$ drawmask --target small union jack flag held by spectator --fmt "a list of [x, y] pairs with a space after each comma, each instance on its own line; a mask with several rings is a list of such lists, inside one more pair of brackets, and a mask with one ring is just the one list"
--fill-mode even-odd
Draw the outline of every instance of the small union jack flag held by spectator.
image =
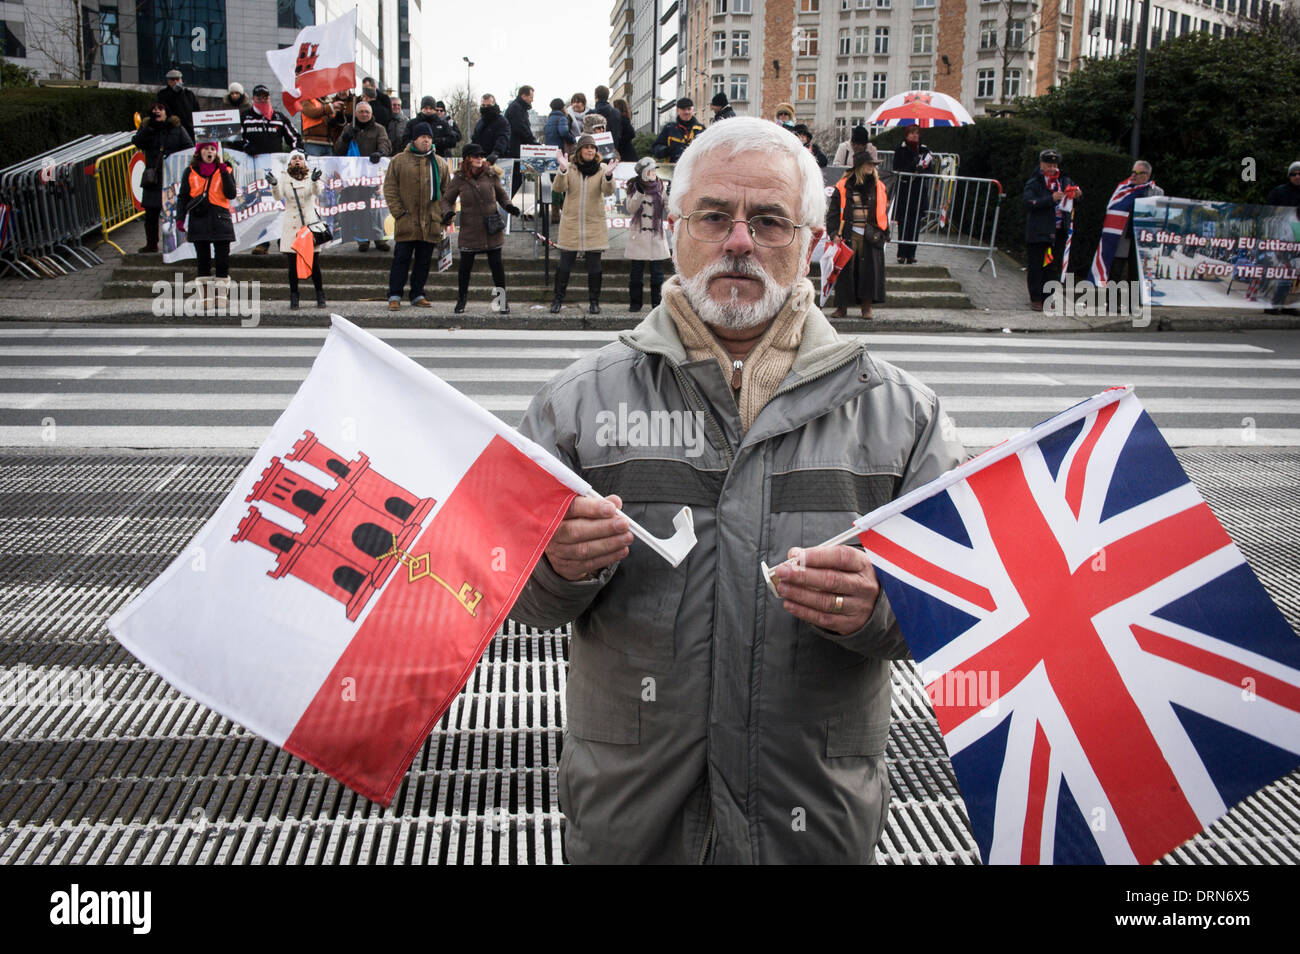
[[923, 676], [957, 776], [982, 856], [989, 863], [1151, 863], [1224, 816], [1232, 806], [1300, 765], [1300, 643], [1129, 388], [1099, 394], [855, 523]]

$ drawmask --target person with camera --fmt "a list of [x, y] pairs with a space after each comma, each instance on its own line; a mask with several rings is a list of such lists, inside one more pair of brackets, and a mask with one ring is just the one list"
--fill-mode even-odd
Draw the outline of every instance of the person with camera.
[[553, 192], [568, 195], [561, 220], [557, 244], [560, 250], [560, 260], [556, 270], [554, 296], [550, 311], [555, 314], [561, 311], [571, 270], [580, 251], [585, 255], [587, 267], [589, 307], [589, 314], [600, 314], [599, 301], [602, 281], [601, 255], [608, 247], [608, 231], [605, 213], [605, 197], [614, 193], [613, 166], [602, 163], [593, 136], [584, 134], [578, 141], [572, 164], [560, 157], [558, 170], [553, 181]]
[[[222, 309], [228, 300], [229, 280], [228, 266], [230, 245], [236, 239], [231, 210], [231, 201], [238, 193], [231, 166], [222, 159], [219, 142], [209, 140], [198, 143], [189, 171], [183, 179], [178, 202], [178, 219], [184, 219], [187, 238], [195, 247], [197, 270], [197, 284], [202, 291], [205, 308], [214, 305]], [[211, 276], [215, 264], [216, 278]]]
[[165, 104], [159, 100], [152, 105], [149, 119], [141, 125], [131, 141], [145, 157], [145, 167], [141, 178], [146, 244], [137, 251], [143, 254], [158, 253], [159, 223], [162, 208], [162, 193], [164, 174], [164, 161], [167, 155], [191, 148], [193, 143], [178, 117], [169, 115]]
[[505, 220], [498, 210], [498, 205], [514, 216], [521, 212], [511, 204], [501, 181], [501, 170], [487, 163], [482, 147], [471, 142], [462, 149], [462, 164], [442, 197], [443, 227], [450, 225], [455, 216], [456, 202], [460, 202], [461, 212], [458, 242], [460, 256], [457, 300], [454, 310], [457, 315], [465, 311], [469, 283], [475, 258], [480, 253], [486, 254], [494, 285], [493, 308], [503, 315], [510, 311], [505, 294], [505, 276], [502, 260]]
[[[287, 260], [289, 288], [289, 308], [296, 310], [299, 306], [299, 260], [303, 259], [304, 271], [308, 267], [305, 260], [310, 257], [310, 276], [315, 290], [317, 307], [324, 307], [326, 302], [323, 292], [323, 279], [317, 245], [329, 240], [329, 233], [316, 205], [316, 197], [321, 194], [322, 169], [309, 170], [306, 154], [295, 150], [289, 156], [286, 170], [288, 177], [282, 184], [270, 170], [265, 176], [272, 186], [272, 198], [286, 203], [279, 246]], [[301, 237], [300, 232], [305, 226], [311, 234]]]

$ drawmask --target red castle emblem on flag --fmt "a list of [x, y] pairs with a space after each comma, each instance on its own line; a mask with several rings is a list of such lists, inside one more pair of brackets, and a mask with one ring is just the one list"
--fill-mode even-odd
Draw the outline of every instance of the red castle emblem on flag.
[[308, 72], [314, 69], [318, 54], [319, 44], [309, 43], [301, 43], [295, 66], [295, 76]]
[[[373, 595], [381, 589], [394, 569], [406, 560], [405, 548], [414, 540], [436, 501], [432, 498], [420, 498], [376, 472], [363, 452], [350, 462], [320, 442], [309, 429], [284, 458], [274, 457], [245, 501], [262, 501], [302, 520], [304, 529], [296, 533], [266, 518], [257, 507], [251, 507], [240, 523], [232, 541], [250, 540], [276, 555], [276, 567], [267, 573], [273, 578], [294, 576], [345, 604], [347, 619], [355, 621]], [[303, 462], [335, 481], [328, 489], [285, 466], [285, 461]]]

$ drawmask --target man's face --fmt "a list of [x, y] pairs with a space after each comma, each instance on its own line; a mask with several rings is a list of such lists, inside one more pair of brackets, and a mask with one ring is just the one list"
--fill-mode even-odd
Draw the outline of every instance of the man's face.
[[521, 93], [519, 98], [527, 105], [531, 106], [534, 98], [534, 92], [530, 92], [526, 94]]
[[373, 112], [370, 106], [364, 103], [361, 103], [356, 106], [354, 111], [356, 119], [360, 122], [367, 122], [371, 120]]
[[173, 88], [181, 82], [180, 78], [172, 77], [168, 77], [166, 80], [167, 85]]
[[866, 152], [867, 143], [852, 142], [851, 145], [851, 152], [854, 154], [858, 154]]
[[[705, 322], [738, 328], [751, 327], [774, 319], [795, 283], [808, 272], [803, 229], [797, 230], [793, 242], [782, 248], [756, 246], [745, 223], [736, 224], [724, 242], [705, 243], [692, 237], [684, 219], [670, 219], [676, 241], [675, 261], [693, 304]], [[685, 214], [701, 210], [716, 210], [747, 221], [749, 216], [766, 213], [800, 221], [798, 170], [792, 156], [775, 161], [760, 152], [745, 152], [729, 160], [703, 163], [696, 171], [682, 206]], [[700, 308], [698, 297], [706, 297], [716, 308]]]
[[432, 137], [429, 135], [420, 135], [413, 140], [417, 149], [422, 152], [428, 152], [432, 147]]
[[445, 108], [433, 107], [431, 112], [441, 118], [445, 118], [446, 115]]
[[260, 104], [268, 103], [270, 98], [268, 93], [256, 93], [253, 97], [253, 102]]
[[1040, 160], [1040, 169], [1045, 177], [1055, 176], [1058, 172], [1059, 168], [1058, 163], [1045, 160]]
[[402, 107], [401, 101], [395, 98], [390, 98], [391, 107], [394, 113], [401, 111]]
[[684, 123], [688, 123], [693, 117], [693, 107], [679, 107], [678, 112], [679, 120]]
[[155, 106], [152, 110], [152, 117], [157, 121], [162, 122], [166, 117], [166, 109], [160, 106]]
[[495, 105], [495, 98], [491, 96], [482, 96], [480, 107], [483, 109]]

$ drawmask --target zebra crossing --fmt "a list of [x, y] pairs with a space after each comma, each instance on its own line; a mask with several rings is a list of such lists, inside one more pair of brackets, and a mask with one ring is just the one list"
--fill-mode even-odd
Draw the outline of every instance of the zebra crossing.
[[[60, 327], [0, 326], [0, 448], [256, 448], [304, 379], [325, 337], [325, 329], [274, 328]], [[1173, 446], [1300, 447], [1300, 357], [1268, 336], [1187, 336], [1181, 341], [1168, 335], [1040, 336], [889, 334], [864, 335], [874, 356], [905, 368], [937, 391], [968, 448], [988, 447], [1107, 387], [1130, 383]], [[534, 395], [550, 377], [581, 356], [616, 339], [617, 332], [553, 332], [390, 329], [377, 334], [508, 423], [517, 425]]]

